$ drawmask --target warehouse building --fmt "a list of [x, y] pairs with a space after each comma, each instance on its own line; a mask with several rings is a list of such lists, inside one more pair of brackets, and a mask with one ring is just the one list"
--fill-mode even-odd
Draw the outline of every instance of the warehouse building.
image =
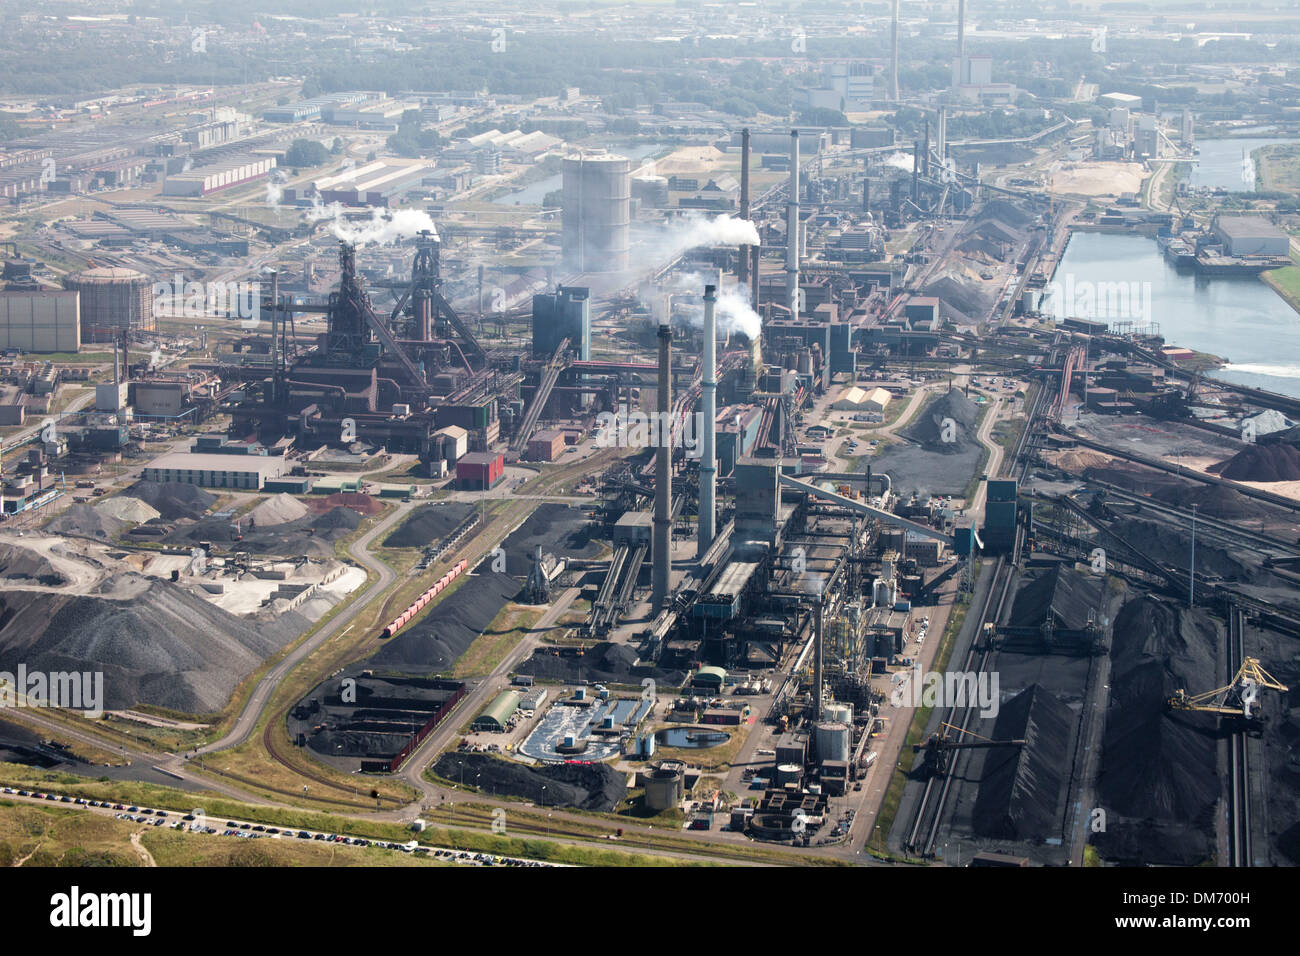
[[0, 348], [18, 350], [24, 352], [76, 352], [81, 344], [80, 294], [76, 291], [42, 290], [0, 291]]
[[164, 182], [162, 195], [181, 197], [202, 197], [235, 186], [252, 182], [267, 176], [276, 165], [276, 159], [269, 157], [246, 157], [236, 161], [192, 171], [169, 175]]
[[552, 429], [539, 432], [529, 439], [526, 450], [528, 461], [552, 462], [558, 459], [564, 452], [566, 446], [564, 432]]
[[519, 707], [520, 695], [513, 691], [507, 690], [500, 693], [474, 721], [472, 727], [475, 731], [500, 733], [506, 729], [510, 719]]
[[865, 411], [883, 413], [892, 398], [891, 394], [883, 388], [877, 387], [867, 391], [855, 385], [845, 390], [843, 394], [833, 405], [834, 410]]
[[1239, 217], [1219, 216], [1215, 222], [1214, 229], [1215, 235], [1223, 242], [1226, 252], [1232, 256], [1288, 256], [1290, 240], [1286, 233], [1259, 217]]
[[504, 457], [502, 453], [472, 452], [462, 457], [456, 464], [457, 483], [459, 488], [469, 490], [490, 490], [504, 477]]
[[205, 487], [261, 490], [267, 478], [279, 478], [289, 470], [284, 459], [276, 456], [180, 453], [170, 453], [157, 457], [144, 469], [143, 480], [159, 482], [181, 482]]

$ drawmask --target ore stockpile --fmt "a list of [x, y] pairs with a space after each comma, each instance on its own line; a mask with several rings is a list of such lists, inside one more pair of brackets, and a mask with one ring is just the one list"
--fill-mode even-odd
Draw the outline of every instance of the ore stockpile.
[[[518, 595], [539, 543], [546, 552], [565, 557], [593, 557], [600, 547], [589, 539], [582, 511], [564, 505], [543, 504], [501, 544], [506, 556], [506, 572], [493, 571], [491, 554], [427, 614], [386, 640], [375, 653], [318, 685], [290, 712], [289, 727], [291, 739], [342, 769], [379, 770], [394, 759], [427, 721], [446, 715], [441, 709], [463, 684], [447, 680], [438, 681], [488, 628], [503, 608]], [[389, 536], [390, 546], [425, 548], [438, 545], [438, 536], [452, 533], [468, 515], [463, 506], [449, 508], [442, 504], [419, 508]], [[344, 680], [355, 680], [355, 693], [344, 694]]]
[[626, 775], [605, 764], [545, 764], [532, 767], [500, 759], [484, 753], [451, 751], [443, 754], [433, 767], [433, 772], [444, 779], [476, 786], [482, 793], [519, 797], [539, 804], [570, 807], [599, 812], [612, 812], [627, 796]]
[[[913, 423], [897, 433], [908, 442], [893, 444], [870, 460], [872, 471], [891, 474], [894, 489], [900, 494], [921, 493], [960, 495], [975, 475], [984, 450], [976, 438], [980, 408], [954, 388], [924, 408]], [[952, 421], [951, 441], [946, 441], [945, 420]]]

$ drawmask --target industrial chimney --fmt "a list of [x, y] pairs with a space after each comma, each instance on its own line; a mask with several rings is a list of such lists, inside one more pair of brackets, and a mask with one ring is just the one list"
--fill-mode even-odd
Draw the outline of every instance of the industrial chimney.
[[891, 26], [890, 37], [891, 59], [891, 101], [896, 102], [900, 99], [899, 88], [899, 51], [898, 40], [899, 18], [899, 0], [892, 0], [891, 7]]
[[658, 392], [656, 408], [659, 424], [656, 430], [658, 436], [653, 523], [652, 607], [659, 611], [666, 605], [670, 583], [671, 555], [671, 430], [669, 424], [671, 416], [671, 375], [670, 352], [672, 334], [667, 314], [658, 331], [659, 358], [658, 373]]
[[[748, 220], [750, 216], [750, 184], [749, 173], [750, 151], [750, 132], [749, 128], [743, 128], [742, 133], [740, 200], [739, 216], [743, 220]], [[738, 259], [737, 278], [742, 288], [747, 287], [750, 261], [750, 247], [742, 245], [738, 250]]]
[[793, 317], [797, 318], [800, 312], [799, 304], [799, 180], [800, 162], [798, 129], [791, 131], [789, 200], [788, 206], [786, 271], [787, 275], [787, 301]]
[[704, 295], [703, 341], [702, 360], [703, 365], [701, 398], [702, 456], [699, 472], [699, 486], [698, 559], [702, 559], [714, 541], [716, 509], [715, 505], [717, 464], [715, 442], [716, 408], [716, 345], [715, 286], [706, 284]]

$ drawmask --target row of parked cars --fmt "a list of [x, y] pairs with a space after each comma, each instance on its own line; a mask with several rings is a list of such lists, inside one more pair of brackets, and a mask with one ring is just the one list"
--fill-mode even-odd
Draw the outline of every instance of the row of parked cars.
[[364, 838], [226, 820], [224, 830], [208, 824], [205, 815], [200, 808], [173, 821], [167, 811], [124, 804], [14, 788], [5, 786], [0, 793], [116, 811], [114, 818], [191, 832], [250, 839], [263, 838], [312, 840], [361, 847], [374, 847], [417, 855], [423, 855], [470, 865], [548, 866], [540, 862], [419, 845], [415, 840], [405, 843], [368, 840]]

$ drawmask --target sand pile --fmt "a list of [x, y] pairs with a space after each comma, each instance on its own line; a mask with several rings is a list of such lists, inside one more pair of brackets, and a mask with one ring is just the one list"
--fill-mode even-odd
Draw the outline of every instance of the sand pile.
[[266, 499], [250, 512], [246, 517], [257, 527], [270, 527], [296, 521], [307, 516], [312, 512], [301, 502], [286, 492]]
[[436, 774], [448, 780], [476, 784], [479, 789], [489, 795], [507, 795], [521, 797], [541, 805], [571, 807], [600, 812], [610, 812], [627, 796], [626, 776], [605, 764], [559, 764], [530, 767], [474, 752], [446, 752], [432, 768]]
[[160, 517], [159, 512], [140, 499], [125, 495], [104, 499], [93, 505], [96, 511], [102, 514], [126, 523], [141, 524]]
[[475, 510], [472, 504], [456, 502], [446, 502], [437, 504], [423, 505], [415, 509], [405, 521], [383, 541], [384, 546], [393, 548], [424, 547], [436, 544], [453, 531]]
[[1192, 865], [1203, 860], [1208, 848], [1204, 833], [1213, 831], [1214, 808], [1220, 793], [1216, 755], [1216, 720], [1202, 715], [1165, 711], [1165, 700], [1181, 688], [1193, 694], [1216, 686], [1216, 650], [1221, 640], [1218, 626], [1204, 611], [1187, 609], [1145, 595], [1125, 604], [1115, 619], [1111, 659], [1111, 685], [1098, 787], [1099, 804], [1109, 809], [1108, 829], [1095, 840], [1107, 858], [1158, 864]]
[[978, 407], [955, 388], [926, 406], [916, 421], [900, 432], [903, 436], [923, 446], [926, 450], [943, 454], [959, 454], [979, 447], [975, 432], [978, 415]]
[[1081, 474], [1087, 469], [1104, 467], [1112, 461], [1109, 457], [1101, 453], [1090, 450], [1070, 450], [1045, 454], [1044, 458], [1052, 464], [1061, 469], [1070, 473]]
[[198, 519], [217, 501], [216, 496], [194, 485], [178, 482], [163, 482], [139, 481], [125, 491], [126, 495], [140, 499], [156, 510], [160, 516], [169, 521], [185, 518]]
[[103, 671], [104, 706], [114, 709], [150, 704], [191, 714], [210, 714], [224, 706], [240, 680], [294, 636], [302, 622], [297, 618], [253, 622], [231, 615], [169, 582], [151, 580], [132, 601], [118, 601], [96, 596], [56, 594], [33, 591], [0, 591], [0, 669], [11, 670], [20, 660], [36, 671]]
[[1269, 445], [1251, 444], [1226, 461], [1213, 466], [1207, 470], [1224, 478], [1238, 481], [1275, 482], [1300, 480], [1300, 447], [1284, 442]]

